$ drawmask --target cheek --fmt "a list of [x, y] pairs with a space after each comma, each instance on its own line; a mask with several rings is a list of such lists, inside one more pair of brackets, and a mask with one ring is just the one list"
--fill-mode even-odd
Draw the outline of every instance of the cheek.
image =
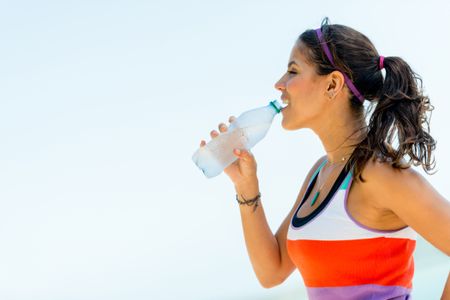
[[287, 130], [294, 130], [306, 127], [308, 127], [311, 121], [316, 118], [318, 114], [320, 114], [322, 108], [320, 104], [321, 100], [318, 94], [318, 86], [312, 82], [305, 80], [300, 79], [296, 80], [291, 80], [286, 86], [288, 94], [291, 99], [291, 105], [284, 111], [282, 123], [282, 127]]
[[315, 90], [314, 86], [311, 82], [300, 77], [295, 77], [297, 78], [292, 78], [288, 83], [287, 81], [286, 87], [291, 97], [302, 96], [309, 96], [313, 94]]

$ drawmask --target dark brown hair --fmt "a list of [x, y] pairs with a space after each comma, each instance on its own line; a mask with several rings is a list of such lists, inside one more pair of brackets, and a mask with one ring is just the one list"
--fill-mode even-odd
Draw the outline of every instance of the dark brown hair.
[[[305, 54], [310, 63], [314, 64], [318, 75], [327, 75], [337, 68], [347, 74], [364, 98], [371, 102], [366, 112], [363, 105], [352, 93], [350, 101], [350, 106], [356, 117], [366, 119], [376, 105], [375, 109], [371, 115], [368, 126], [358, 129], [366, 132], [363, 139], [355, 148], [346, 166], [354, 166], [354, 177], [365, 182], [361, 175], [365, 165], [371, 159], [389, 163], [395, 168], [406, 169], [413, 165], [417, 166], [421, 165], [428, 174], [435, 168], [435, 161], [432, 157], [432, 152], [436, 147], [436, 142], [430, 134], [429, 119], [434, 108], [427, 96], [423, 95], [422, 80], [401, 57], [384, 57], [385, 75], [384, 80], [379, 65], [379, 54], [370, 40], [363, 34], [349, 27], [336, 24], [330, 25], [328, 18], [324, 18], [321, 27], [323, 37], [331, 51], [336, 67], [332, 66], [324, 53], [314, 30], [308, 30], [301, 34], [298, 39], [306, 48]], [[405, 164], [403, 157], [409, 155], [409, 161]], [[396, 141], [398, 146], [394, 147]]]

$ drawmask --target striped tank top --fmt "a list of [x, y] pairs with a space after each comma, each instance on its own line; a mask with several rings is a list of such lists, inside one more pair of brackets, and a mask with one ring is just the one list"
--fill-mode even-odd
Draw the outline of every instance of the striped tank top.
[[308, 295], [310, 300], [369, 299], [410, 299], [414, 269], [413, 253], [416, 242], [416, 233], [409, 227], [392, 231], [371, 229], [357, 222], [349, 213], [347, 209], [347, 199], [352, 180], [352, 170], [343, 169], [326, 197], [314, 211], [305, 217], [298, 217], [298, 212], [308, 197], [317, 179], [318, 173], [326, 162], [326, 159], [314, 173], [304, 196], [291, 220], [287, 235], [287, 248], [289, 256], [300, 272], [306, 286]]

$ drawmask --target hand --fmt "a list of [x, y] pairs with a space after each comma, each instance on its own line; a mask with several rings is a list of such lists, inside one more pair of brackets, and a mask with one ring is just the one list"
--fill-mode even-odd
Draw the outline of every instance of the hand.
[[[234, 149], [233, 154], [239, 158], [223, 170], [229, 177], [235, 186], [240, 186], [257, 183], [257, 164], [255, 159], [252, 153], [244, 149]], [[228, 126], [221, 122], [218, 126], [220, 133], [224, 133], [228, 131]], [[211, 138], [215, 138], [220, 135], [216, 130], [212, 130], [210, 133]], [[236, 118], [232, 115], [229, 119], [230, 125]], [[206, 145], [206, 143], [203, 139], [200, 144], [200, 148]]]

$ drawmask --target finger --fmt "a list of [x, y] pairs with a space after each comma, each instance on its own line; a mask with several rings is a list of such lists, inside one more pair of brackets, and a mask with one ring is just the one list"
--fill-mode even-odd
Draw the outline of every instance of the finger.
[[224, 123], [220, 123], [218, 126], [219, 131], [222, 132], [226, 132], [228, 128]]
[[233, 151], [235, 155], [244, 160], [250, 159], [251, 157], [252, 156], [250, 152], [244, 149], [234, 149], [234, 151]]
[[203, 139], [200, 144], [200, 147], [202, 147], [206, 145], [206, 143]]
[[219, 134], [216, 130], [212, 130], [210, 133], [211, 138], [214, 138], [218, 136]]
[[236, 119], [236, 117], [234, 116], [230, 116], [229, 119], [229, 123], [231, 123], [235, 121]]

